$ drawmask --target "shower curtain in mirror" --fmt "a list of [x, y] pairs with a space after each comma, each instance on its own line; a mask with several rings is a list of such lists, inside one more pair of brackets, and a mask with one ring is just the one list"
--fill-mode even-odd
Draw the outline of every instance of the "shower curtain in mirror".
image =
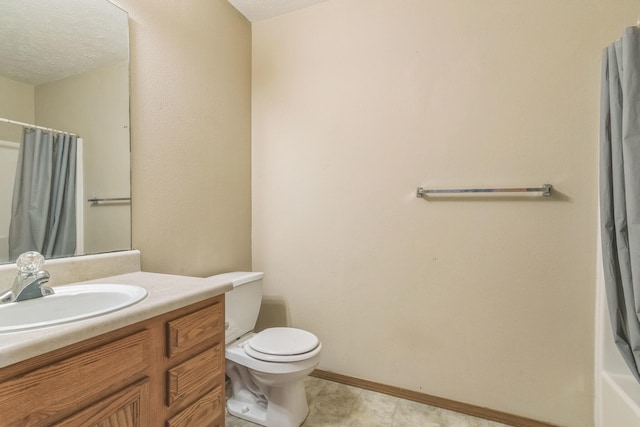
[[640, 27], [628, 27], [621, 38], [603, 51], [602, 70], [600, 133], [600, 199], [601, 233], [606, 294], [614, 338], [618, 349], [638, 382], [640, 382], [640, 179]]
[[36, 250], [48, 258], [74, 255], [76, 245], [75, 204], [76, 168], [76, 152], [77, 136], [34, 129], [25, 128], [19, 154], [13, 193], [9, 241], [10, 260], [14, 260], [25, 251]]

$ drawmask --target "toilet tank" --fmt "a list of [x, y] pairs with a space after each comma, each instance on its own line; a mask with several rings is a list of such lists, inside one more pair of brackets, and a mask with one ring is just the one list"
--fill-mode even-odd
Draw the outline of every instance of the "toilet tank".
[[263, 272], [233, 272], [212, 276], [219, 280], [231, 281], [234, 289], [225, 293], [225, 344], [229, 344], [254, 329], [262, 301], [262, 284]]

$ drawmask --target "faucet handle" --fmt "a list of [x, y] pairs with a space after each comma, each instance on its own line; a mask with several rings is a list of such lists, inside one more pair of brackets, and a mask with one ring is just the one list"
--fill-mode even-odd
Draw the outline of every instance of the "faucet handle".
[[35, 251], [29, 251], [21, 254], [17, 259], [16, 264], [18, 268], [20, 273], [25, 274], [34, 274], [39, 271], [44, 264], [45, 260], [43, 256], [39, 253]]

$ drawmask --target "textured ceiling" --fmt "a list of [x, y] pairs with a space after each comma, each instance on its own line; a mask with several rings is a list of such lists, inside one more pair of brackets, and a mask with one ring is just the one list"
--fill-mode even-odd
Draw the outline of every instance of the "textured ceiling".
[[0, 0], [0, 75], [13, 79], [37, 85], [48, 81], [57, 80], [102, 66], [128, 59], [128, 18], [126, 13], [106, 0]]
[[[128, 59], [128, 19], [125, 12], [106, 0], [0, 0], [0, 75], [35, 85], [79, 74], [95, 68]], [[327, 0], [227, 0], [252, 22], [270, 18], [314, 5]]]
[[232, 5], [246, 17], [249, 21], [253, 22], [281, 15], [313, 5], [327, 0], [228, 0]]

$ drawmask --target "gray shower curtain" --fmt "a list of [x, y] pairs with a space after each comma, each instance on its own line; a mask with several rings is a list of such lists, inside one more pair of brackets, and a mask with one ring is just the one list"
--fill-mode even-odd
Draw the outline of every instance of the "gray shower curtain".
[[634, 376], [640, 383], [640, 165], [640, 27], [628, 27], [624, 32], [622, 38], [606, 48], [603, 53], [602, 68], [600, 136], [600, 199], [601, 233], [606, 294], [615, 343]]
[[76, 183], [76, 156], [77, 136], [34, 129], [25, 128], [19, 154], [13, 193], [11, 219], [9, 234], [9, 245], [10, 259], [15, 260], [24, 251], [35, 250], [49, 258], [73, 255], [76, 247], [75, 189]]

